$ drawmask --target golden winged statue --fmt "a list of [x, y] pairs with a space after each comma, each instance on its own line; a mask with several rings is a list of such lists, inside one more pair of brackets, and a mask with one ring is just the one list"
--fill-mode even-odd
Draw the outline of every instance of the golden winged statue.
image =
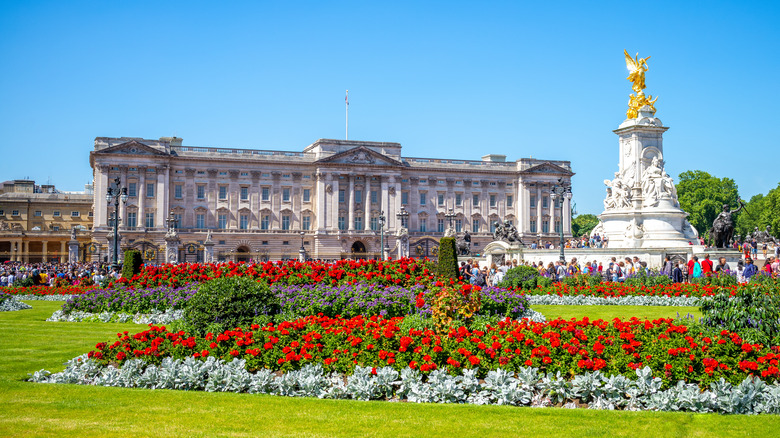
[[644, 106], [649, 106], [653, 114], [656, 112], [654, 104], [658, 98], [653, 99], [651, 95], [645, 95], [643, 91], [646, 88], [645, 83], [645, 73], [648, 69], [647, 60], [651, 57], [639, 58], [637, 53], [633, 59], [624, 48], [624, 53], [627, 67], [630, 73], [626, 80], [632, 81], [632, 88], [637, 94], [630, 94], [629, 107], [627, 113], [627, 118], [637, 118], [639, 110]]

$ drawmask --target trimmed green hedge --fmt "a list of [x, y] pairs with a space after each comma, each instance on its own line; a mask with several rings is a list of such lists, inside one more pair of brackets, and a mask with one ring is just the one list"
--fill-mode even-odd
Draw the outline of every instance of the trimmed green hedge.
[[455, 238], [451, 237], [443, 237], [439, 243], [437, 274], [443, 278], [448, 278], [457, 279], [459, 275], [456, 242]]

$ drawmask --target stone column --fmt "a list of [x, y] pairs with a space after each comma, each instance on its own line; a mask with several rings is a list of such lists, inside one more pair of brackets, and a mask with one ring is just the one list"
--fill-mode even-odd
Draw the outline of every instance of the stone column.
[[160, 229], [165, 227], [165, 220], [168, 214], [168, 210], [167, 208], [168, 204], [167, 200], [168, 196], [168, 188], [169, 166], [165, 164], [157, 167], [157, 171], [156, 200], [155, 227]]
[[529, 231], [528, 228], [529, 215], [528, 202], [525, 184], [520, 180], [516, 180], [515, 184], [517, 187], [517, 205], [516, 209], [518, 218], [518, 230], [521, 234]]
[[207, 203], [209, 211], [208, 211], [206, 219], [206, 228], [215, 228], [217, 223], [217, 217], [216, 219], [218, 205], [217, 182], [218, 169], [208, 169], [207, 172], [209, 178], [207, 185]]
[[203, 243], [204, 247], [204, 263], [211, 263], [215, 261], [214, 253], [214, 249], [215, 243], [211, 239], [211, 235], [209, 234], [205, 242]]
[[349, 174], [349, 189], [345, 200], [348, 205], [348, 231], [355, 231], [354, 223], [355, 215], [355, 198], [354, 194], [355, 182], [356, 174]]
[[[127, 208], [126, 203], [120, 201], [118, 216], [120, 219], [119, 225], [122, 230], [126, 230], [127, 218]], [[126, 165], [119, 166], [120, 170], [120, 181], [121, 187], [127, 189], [128, 171], [128, 166]]]
[[23, 258], [23, 262], [25, 263], [29, 263], [29, 241], [23, 241], [23, 252], [22, 250]]
[[64, 255], [66, 251], [66, 241], [61, 241], [60, 243], [59, 262], [60, 263], [64, 263], [65, 261]]
[[316, 204], [314, 209], [317, 213], [316, 222], [316, 232], [323, 232], [326, 228], [326, 199], [327, 195], [326, 190], [326, 174], [318, 171], [315, 175], [316, 181]]
[[271, 211], [274, 212], [271, 218], [271, 230], [281, 230], [281, 218], [280, 213], [283, 207], [281, 189], [282, 191], [281, 182], [281, 171], [273, 171], [272, 176], [273, 182], [272, 186], [271, 207]]
[[389, 221], [386, 219], [390, 216], [391, 210], [389, 200], [390, 197], [388, 191], [388, 176], [379, 176], [380, 184], [378, 204], [380, 212], [384, 212], [386, 220], [386, 225], [389, 225]]
[[184, 204], [186, 207], [182, 219], [183, 223], [179, 225], [182, 227], [195, 227], [195, 221], [193, 208], [195, 205], [196, 187], [194, 178], [196, 170], [192, 168], [186, 168], [185, 171], [184, 194]]
[[537, 182], [536, 186], [537, 186], [536, 204], [537, 214], [537, 227], [536, 231], [537, 235], [542, 235], [542, 198], [541, 185]]
[[251, 171], [252, 185], [249, 190], [250, 208], [251, 212], [249, 228], [258, 230], [260, 227], [260, 219], [259, 215], [260, 207], [261, 188], [259, 180], [262, 172], [256, 171]]
[[42, 241], [42, 262], [46, 263], [47, 259], [48, 245], [48, 241]]
[[95, 165], [96, 178], [95, 176], [96, 187], [94, 188], [95, 198], [95, 224], [99, 227], [107, 227], [107, 206], [105, 197], [108, 187], [108, 173], [110, 166], [102, 164]]
[[293, 172], [292, 174], [293, 184], [291, 196], [293, 196], [291, 200], [293, 216], [292, 218], [291, 229], [295, 229], [295, 224], [297, 224], [297, 228], [302, 230], [302, 218], [301, 214], [302, 206], [302, 195], [301, 178], [302, 174], [299, 172]]
[[180, 241], [178, 235], [172, 235], [169, 233], [165, 238], [165, 242], [166, 247], [165, 252], [165, 261], [168, 263], [178, 263], [179, 253], [179, 245]]
[[228, 229], [234, 230], [238, 229], [239, 201], [240, 196], [238, 183], [237, 181], [239, 174], [239, 170], [230, 170], [229, 173], [228, 196]]
[[146, 186], [146, 167], [139, 167], [138, 169], [139, 175], [137, 191], [137, 197], [138, 201], [137, 206], [137, 229], [143, 231], [145, 228], [145, 214]]
[[371, 198], [370, 193], [372, 189], [371, 180], [372, 177], [369, 174], [364, 177], [365, 186], [364, 184], [363, 202], [364, 200], [364, 217], [363, 230], [370, 230], [371, 206]]
[[[338, 232], [339, 201], [338, 199], [340, 188], [340, 175], [337, 173], [331, 173], [331, 192], [325, 194], [330, 207], [327, 211], [329, 212], [326, 222], [326, 226], [334, 232]], [[320, 210], [316, 210], [318, 215], [327, 213]]]

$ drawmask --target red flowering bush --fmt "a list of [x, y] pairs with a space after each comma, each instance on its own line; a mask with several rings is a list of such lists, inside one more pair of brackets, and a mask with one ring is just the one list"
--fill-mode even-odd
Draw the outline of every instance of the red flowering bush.
[[148, 330], [137, 334], [119, 333], [117, 341], [100, 343], [87, 355], [103, 364], [120, 364], [131, 358], [140, 358], [151, 363], [160, 363], [164, 357], [217, 357], [228, 361], [236, 357], [245, 359], [250, 371], [262, 368], [286, 371], [299, 368], [308, 363], [321, 364], [326, 370], [348, 373], [357, 365], [372, 367], [391, 366], [399, 370], [407, 367], [426, 372], [441, 368], [457, 374], [462, 369], [480, 368], [481, 375], [492, 369], [516, 370], [525, 366], [537, 367], [544, 372], [559, 372], [570, 377], [592, 370], [633, 377], [635, 369], [647, 366], [668, 386], [680, 380], [698, 383], [702, 388], [722, 377], [735, 385], [749, 375], [759, 376], [769, 383], [779, 380], [780, 347], [747, 343], [737, 334], [725, 330], [712, 337], [690, 332], [688, 328], [669, 319], [612, 321], [582, 319], [567, 321], [559, 319], [543, 323], [506, 320], [482, 330], [471, 330], [465, 327], [452, 328], [446, 335], [438, 335], [433, 330], [399, 329], [403, 318], [355, 317], [350, 319], [310, 316], [293, 321], [241, 328], [196, 337], [182, 331], [170, 332], [164, 327], [151, 326]]
[[[429, 290], [429, 296], [431, 296], [431, 316], [439, 333], [447, 333], [452, 326], [454, 321], [469, 324], [472, 318], [481, 308], [481, 300], [480, 287], [469, 284], [464, 284], [453, 286], [446, 286], [441, 282], [437, 281]], [[419, 302], [420, 298], [418, 297], [418, 306], [422, 307]]]
[[314, 261], [301, 262], [297, 261], [280, 261], [249, 264], [245, 263], [191, 264], [148, 266], [131, 278], [124, 278], [117, 280], [116, 285], [132, 285], [138, 287], [150, 287], [164, 285], [177, 287], [190, 283], [202, 283], [215, 278], [245, 276], [263, 281], [270, 285], [277, 283], [292, 285], [323, 283], [333, 285], [363, 283], [408, 286], [416, 284], [428, 284], [434, 280], [434, 264], [427, 259], [421, 260], [405, 258], [392, 261], [360, 260], [344, 260], [333, 263]]
[[93, 285], [87, 286], [77, 285], [75, 286], [63, 286], [59, 287], [39, 286], [17, 287], [4, 287], [0, 288], [0, 293], [14, 295], [80, 295], [93, 290], [97, 287]]

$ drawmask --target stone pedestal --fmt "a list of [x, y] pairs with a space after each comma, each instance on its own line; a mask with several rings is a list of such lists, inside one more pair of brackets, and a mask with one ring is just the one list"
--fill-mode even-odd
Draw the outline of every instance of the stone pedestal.
[[116, 264], [120, 264], [122, 259], [121, 243], [122, 237], [120, 233], [117, 233], [117, 260], [113, 260], [114, 258], [114, 233], [112, 229], [107, 235], [106, 238], [108, 242], [108, 253], [109, 261]]
[[79, 242], [76, 240], [70, 240], [68, 243], [68, 263], [77, 263], [79, 259]]
[[166, 244], [165, 255], [165, 261], [168, 263], [178, 263], [179, 259], [179, 249], [180, 241], [178, 236], [166, 236], [165, 240]]
[[689, 215], [680, 209], [673, 180], [664, 170], [663, 151], [663, 134], [667, 129], [647, 105], [640, 109], [638, 118], [625, 120], [615, 132], [619, 137], [619, 169], [612, 180], [605, 180], [607, 195], [604, 201], [605, 211], [599, 216], [600, 222], [592, 232], [609, 238], [609, 248], [679, 248], [693, 245], [698, 246], [698, 234], [685, 218]]
[[215, 261], [214, 258], [214, 247], [215, 243], [212, 241], [208, 240], [204, 242], [204, 262], [207, 263], [212, 263]]

